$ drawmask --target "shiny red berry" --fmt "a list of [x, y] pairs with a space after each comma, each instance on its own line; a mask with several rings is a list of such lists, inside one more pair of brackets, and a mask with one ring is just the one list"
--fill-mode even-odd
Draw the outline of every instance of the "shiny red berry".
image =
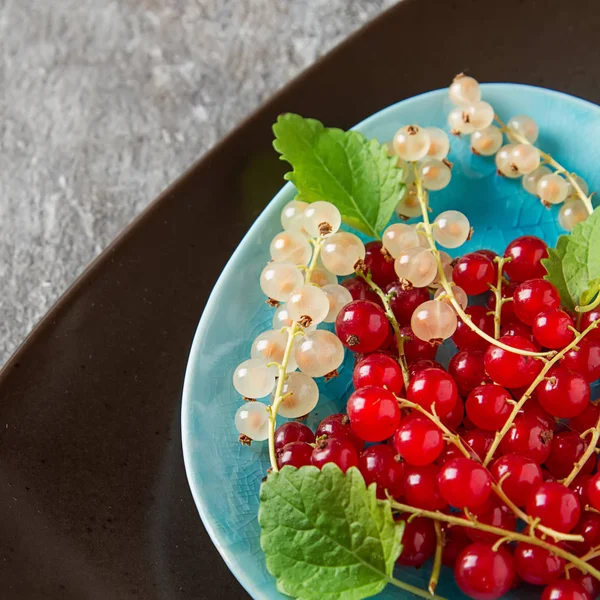
[[600, 378], [600, 342], [584, 339], [577, 343], [577, 348], [573, 348], [567, 352], [561, 362], [562, 366], [581, 375], [590, 383], [595, 381]]
[[364, 478], [367, 485], [374, 483], [377, 485], [377, 496], [382, 499], [386, 498], [386, 490], [395, 498], [401, 498], [404, 485], [404, 465], [390, 445], [380, 444], [369, 447], [362, 452], [359, 458], [359, 469]]
[[570, 343], [574, 339], [573, 324], [573, 319], [565, 311], [555, 308], [538, 313], [533, 322], [532, 328], [535, 339], [542, 347], [553, 349], [561, 349]]
[[358, 466], [358, 456], [355, 448], [350, 441], [343, 439], [329, 438], [318, 441], [312, 453], [311, 460], [312, 465], [320, 469], [327, 463], [335, 463], [344, 473], [351, 467]]
[[578, 497], [573, 491], [559, 483], [553, 482], [541, 484], [530, 497], [526, 505], [527, 513], [535, 519], [539, 518], [542, 525], [549, 527], [557, 531], [568, 533], [573, 529], [579, 520], [581, 513], [581, 508]]
[[[484, 356], [485, 370], [495, 383], [511, 389], [529, 385], [534, 381], [542, 367], [541, 362], [532, 356], [525, 356], [511, 352], [495, 345], [490, 344]], [[527, 339], [517, 336], [502, 336], [499, 341], [511, 347], [534, 352], [538, 349]]]
[[477, 295], [489, 291], [489, 286], [494, 283], [496, 276], [496, 270], [494, 262], [484, 255], [476, 253], [470, 253], [459, 259], [454, 267], [452, 278], [454, 283], [460, 287], [469, 295]]
[[365, 255], [364, 262], [367, 269], [370, 273], [373, 281], [379, 286], [383, 288], [398, 279], [394, 267], [394, 259], [387, 251], [383, 249], [383, 244], [379, 241], [371, 241], [365, 245]]
[[410, 326], [405, 326], [401, 328], [401, 335], [405, 338], [404, 345], [404, 352], [408, 362], [414, 362], [423, 359], [434, 360], [437, 353], [437, 346], [426, 341], [421, 340], [414, 335]]
[[563, 579], [546, 586], [541, 596], [541, 600], [592, 600], [588, 595], [587, 591], [581, 583], [568, 579]]
[[479, 428], [492, 431], [498, 430], [502, 428], [512, 411], [512, 397], [506, 389], [500, 386], [492, 384], [488, 384], [479, 386], [472, 390], [467, 398], [465, 405], [466, 412], [470, 420]]
[[522, 236], [512, 241], [507, 247], [503, 256], [512, 259], [504, 265], [504, 272], [512, 280], [516, 282], [522, 282], [529, 279], [536, 278], [543, 278], [546, 274], [546, 270], [541, 261], [543, 258], [547, 258], [548, 254], [546, 242], [534, 236]]
[[519, 336], [524, 338], [530, 341], [536, 345], [539, 345], [537, 341], [534, 338], [532, 328], [519, 321], [518, 321], [502, 326], [500, 332], [502, 336]]
[[441, 369], [433, 368], [429, 368], [421, 371], [414, 376], [410, 382], [407, 391], [407, 398], [411, 401], [431, 412], [434, 405], [436, 414], [441, 417], [446, 415], [455, 407], [458, 396], [458, 392], [456, 384], [454, 380], [448, 373]]
[[409, 374], [410, 379], [415, 378], [416, 374], [425, 369], [429, 368], [433, 368], [444, 369], [442, 365], [438, 362], [434, 360], [428, 359], [422, 359], [415, 361], [408, 364], [408, 368]]
[[362, 440], [370, 442], [382, 441], [392, 436], [400, 424], [401, 412], [396, 397], [388, 390], [381, 387], [371, 386], [358, 389], [349, 398], [347, 404], [347, 410], [353, 432]]
[[588, 496], [590, 504], [597, 510], [600, 510], [600, 473], [596, 473], [590, 480], [588, 484], [587, 491]]
[[581, 584], [587, 592], [588, 596], [586, 600], [595, 600], [600, 592], [600, 582], [591, 575], [587, 573], [584, 573], [578, 569], [575, 568], [570, 570], [570, 579]]
[[382, 302], [378, 295], [372, 289], [365, 280], [360, 277], [352, 277], [341, 282], [341, 285], [345, 287], [350, 293], [354, 301], [355, 300], [367, 300], [375, 303], [381, 306], [383, 306]]
[[440, 418], [443, 424], [451, 430], [456, 430], [460, 426], [463, 421], [465, 414], [465, 408], [464, 403], [459, 396], [454, 408], [448, 413], [444, 416]]
[[[487, 502], [480, 507], [475, 507], [469, 511], [477, 520], [479, 523], [511, 531], [515, 530], [516, 522], [516, 518], [513, 512], [509, 508], [502, 504], [492, 495]], [[477, 528], [465, 528], [466, 535], [473, 541], [492, 543], [498, 540], [500, 536]]]
[[[476, 332], [471, 329], [462, 319], [459, 319], [456, 330], [451, 338], [459, 349], [466, 349], [485, 350], [489, 343]], [[465, 313], [470, 316], [473, 324], [490, 336], [494, 336], [494, 318], [489, 309], [483, 306], [475, 305], [466, 308]]]
[[514, 553], [514, 558], [516, 570], [519, 576], [526, 582], [536, 585], [546, 585], [558, 579], [564, 572], [565, 560], [543, 548], [523, 542], [517, 544]]
[[553, 284], [543, 279], [531, 279], [520, 284], [516, 289], [513, 295], [514, 310], [517, 317], [524, 323], [531, 326], [539, 313], [545, 311], [560, 307], [560, 296], [558, 291]]
[[500, 449], [503, 454], [518, 453], [530, 458], [539, 465], [544, 464], [550, 453], [553, 436], [553, 432], [544, 422], [533, 415], [525, 413], [515, 419], [514, 424], [509, 430], [500, 443]]
[[426, 510], [440, 510], [446, 507], [447, 503], [440, 495], [437, 485], [437, 477], [439, 470], [437, 466], [431, 465], [417, 467], [407, 467], [405, 471], [404, 492], [404, 496], [406, 503], [412, 506]]
[[584, 542], [570, 542], [578, 555], [581, 555], [600, 545], [600, 514], [585, 511], [582, 515], [580, 520], [572, 531], [573, 534], [580, 535], [584, 538]]
[[420, 567], [433, 555], [436, 547], [436, 535], [434, 526], [432, 520], [421, 517], [416, 518], [405, 522], [405, 526], [402, 538], [402, 551], [397, 561], [401, 565]]
[[494, 436], [491, 432], [476, 428], [464, 432], [460, 432], [460, 436], [463, 441], [471, 450], [476, 458], [483, 460], [490, 448], [493, 442]]
[[535, 389], [535, 397], [544, 410], [554, 417], [565, 418], [574, 417], [582, 413], [590, 401], [590, 389], [589, 385], [583, 376], [563, 366], [559, 366], [551, 369], [545, 378]]
[[460, 393], [465, 396], [474, 388], [490, 380], [485, 371], [484, 360], [484, 352], [480, 350], [470, 349], [458, 351], [451, 359], [448, 367], [448, 371], [455, 381]]
[[293, 466], [297, 468], [311, 464], [311, 459], [313, 451], [313, 446], [309, 443], [301, 441], [294, 441], [285, 445], [278, 454], [277, 459], [278, 466], [280, 469], [287, 465]]
[[492, 481], [488, 470], [476, 461], [465, 458], [458, 458], [447, 462], [442, 466], [438, 475], [438, 488], [442, 497], [452, 506], [460, 509], [477, 507], [482, 505], [490, 498]]
[[[588, 492], [589, 490], [589, 484], [593, 476], [587, 475], [577, 475], [569, 487], [577, 496], [579, 500], [581, 507], [585, 508], [588, 505], [590, 505], [590, 501]], [[545, 477], [544, 481], [548, 481]], [[554, 482], [557, 479], [553, 479]]]
[[582, 433], [593, 427], [595, 427], [600, 418], [600, 407], [591, 403], [589, 403], [581, 413], [569, 420], [569, 427], [577, 432]]
[[315, 435], [309, 427], [303, 423], [296, 421], [289, 421], [281, 425], [276, 429], [274, 434], [275, 450], [278, 451], [282, 449], [287, 444], [293, 442], [305, 442], [310, 444], [315, 442]]
[[335, 326], [337, 335], [345, 346], [354, 352], [371, 352], [379, 348], [386, 340], [390, 326], [382, 308], [373, 302], [362, 300], [355, 300], [343, 307], [337, 316]]
[[459, 526], [448, 526], [444, 531], [444, 544], [442, 552], [442, 563], [450, 568], [454, 568], [457, 559], [464, 549], [471, 544], [471, 540], [466, 536], [466, 528]]
[[430, 420], [424, 417], [411, 415], [402, 420], [394, 436], [393, 444], [396, 450], [409, 465], [414, 466], [422, 466], [431, 464], [438, 458], [442, 451], [444, 446], [444, 440], [441, 430]]
[[397, 361], [392, 357], [388, 355], [380, 353], [374, 353], [368, 355], [359, 361], [355, 367], [353, 373], [353, 382], [355, 389], [357, 389], [368, 386], [374, 386], [385, 387], [394, 394], [399, 395], [403, 392], [404, 385], [402, 371]]
[[[593, 322], [600, 320], [600, 308], [596, 308], [582, 314], [579, 326], [579, 330], [583, 331], [589, 327]], [[597, 328], [591, 330], [586, 336], [586, 339], [600, 342], [600, 327], [595, 327]]]
[[316, 438], [326, 436], [329, 438], [344, 439], [350, 441], [359, 454], [364, 448], [364, 441], [357, 437], [355, 433], [352, 431], [348, 415], [339, 413], [331, 415], [322, 420], [316, 431]]
[[511, 501], [515, 503], [518, 507], [525, 507], [531, 495], [539, 486], [542, 482], [542, 472], [538, 464], [529, 458], [519, 454], [507, 454], [496, 459], [490, 467], [490, 473], [493, 479], [498, 483], [502, 481], [501, 487]]
[[415, 309], [419, 307], [424, 302], [430, 300], [431, 296], [427, 288], [406, 288], [399, 282], [395, 282], [387, 286], [386, 293], [390, 295], [389, 301], [391, 309], [400, 325], [410, 325], [412, 315]]
[[[548, 458], [545, 462], [545, 467], [558, 479], [562, 479], [568, 476], [572, 469], [574, 464], [581, 458], [587, 448], [588, 444], [585, 440], [580, 437], [580, 434], [574, 431], [566, 430], [555, 434], [553, 439], [551, 452]], [[580, 474], [591, 474], [596, 466], [596, 457], [594, 453], [586, 462], [581, 469]]]

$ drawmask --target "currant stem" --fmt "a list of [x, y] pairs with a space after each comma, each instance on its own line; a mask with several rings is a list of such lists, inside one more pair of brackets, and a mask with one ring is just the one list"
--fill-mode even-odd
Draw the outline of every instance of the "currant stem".
[[599, 418], [595, 427], [593, 428], [591, 438], [585, 451], [578, 461], [574, 465], [570, 473], [561, 483], [569, 488], [570, 485], [591, 456], [594, 454], [600, 434], [600, 418]]
[[422, 182], [415, 162], [412, 162], [413, 167], [415, 183], [417, 191], [417, 196], [420, 203], [423, 221], [422, 227], [430, 246], [430, 250], [437, 261], [439, 282], [442, 286], [449, 300], [459, 317], [467, 326], [481, 337], [490, 343], [512, 353], [540, 358], [550, 357], [554, 355], [554, 351], [544, 352], [534, 352], [515, 348], [501, 342], [483, 331], [473, 323], [471, 317], [465, 313], [455, 296], [451, 285], [445, 275], [439, 252], [436, 245], [431, 224], [428, 215], [428, 209], [423, 190]]
[[496, 340], [500, 337], [501, 317], [501, 312], [504, 301], [502, 297], [503, 265], [511, 259], [509, 258], [501, 257], [497, 257], [494, 259], [497, 264], [497, 283], [495, 287], [492, 287], [496, 302], [494, 314], [494, 337]]
[[600, 319], [592, 323], [582, 332], [575, 337], [572, 342], [555, 355], [551, 360], [545, 361], [544, 365], [539, 374], [525, 392], [519, 401], [515, 404], [509, 417], [500, 431], [496, 433], [495, 437], [483, 463], [485, 467], [492, 459], [499, 445], [506, 434], [510, 429], [515, 419], [523, 406], [551, 368], [555, 364], [570, 350], [578, 344], [587, 334], [598, 326]]
[[[593, 208], [590, 197], [585, 194], [574, 177], [573, 174], [568, 171], [549, 154], [543, 151], [538, 146], [538, 150], [540, 155], [546, 163], [553, 167], [557, 173], [562, 174], [566, 177], [573, 187], [586, 208], [588, 214], [592, 214]], [[529, 145], [533, 145], [529, 140], [517, 132], [509, 128], [500, 118], [496, 113], [494, 117], [496, 121], [499, 125], [502, 132], [509, 134], [520, 143]]]
[[441, 569], [442, 559], [442, 554], [444, 543], [444, 536], [442, 530], [440, 521], [434, 521], [434, 525], [436, 536], [436, 546], [433, 565], [428, 586], [429, 593], [433, 596], [438, 583]]
[[582, 313], [588, 312], [592, 310], [600, 305], [600, 291], [591, 303], [583, 306], [576, 306], [574, 310], [578, 313], [577, 318], [580, 319]]
[[393, 509], [457, 526], [478, 529], [497, 535], [511, 541], [523, 542], [543, 548], [552, 553], [564, 559], [584, 572], [588, 573], [600, 581], [600, 571], [569, 552], [565, 551], [560, 547], [545, 541], [532, 535], [527, 535], [478, 522], [478, 521], [454, 516], [436, 511], [432, 511], [421, 509], [397, 502], [392, 499], [390, 501]]
[[[581, 560], [587, 562], [591, 560], [600, 556], [600, 546], [592, 547], [585, 555], [581, 556]], [[570, 563], [565, 566], [565, 570], [568, 572], [572, 568], [576, 567], [575, 563]]]

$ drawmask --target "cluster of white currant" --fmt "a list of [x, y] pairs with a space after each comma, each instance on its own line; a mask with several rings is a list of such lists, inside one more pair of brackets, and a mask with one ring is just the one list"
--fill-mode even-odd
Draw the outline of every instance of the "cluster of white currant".
[[[563, 204], [559, 212], [559, 223], [566, 231], [571, 231], [576, 224], [586, 219], [588, 212], [573, 184], [560, 174], [542, 163], [542, 156], [539, 149], [534, 145], [538, 137], [539, 129], [535, 120], [525, 114], [512, 117], [502, 129], [492, 123], [496, 117], [492, 105], [481, 100], [481, 89], [476, 79], [461, 74], [456, 77], [449, 88], [449, 98], [456, 107], [448, 114], [448, 122], [454, 134], [470, 134], [471, 149], [476, 154], [486, 156], [495, 156], [496, 167], [501, 175], [514, 179], [522, 177], [522, 185], [526, 191], [539, 198], [544, 205]], [[580, 176], [572, 175], [582, 192], [587, 196], [589, 192], [586, 182]], [[503, 129], [510, 143], [504, 145]]]
[[[319, 397], [319, 390], [313, 378], [325, 376], [338, 369], [344, 358], [344, 348], [338, 337], [330, 331], [316, 328], [321, 323], [333, 323], [343, 306], [352, 301], [351, 293], [338, 283], [338, 277], [353, 273], [356, 262], [365, 257], [365, 246], [355, 234], [338, 231], [341, 224], [341, 213], [333, 204], [321, 201], [310, 204], [295, 200], [287, 204], [282, 211], [281, 220], [284, 231], [277, 234], [270, 244], [271, 260], [260, 274], [260, 286], [272, 305], [280, 304], [273, 317], [273, 329], [261, 333], [254, 341], [251, 348], [251, 358], [241, 363], [235, 370], [233, 377], [234, 388], [245, 398], [253, 400], [271, 395], [271, 402], [282, 396], [277, 412], [285, 418], [297, 418], [307, 414], [316, 407]], [[236, 413], [235, 423], [240, 434], [257, 441], [267, 439], [269, 430], [269, 407], [261, 402], [245, 402]], [[277, 377], [285, 379], [278, 385]]]

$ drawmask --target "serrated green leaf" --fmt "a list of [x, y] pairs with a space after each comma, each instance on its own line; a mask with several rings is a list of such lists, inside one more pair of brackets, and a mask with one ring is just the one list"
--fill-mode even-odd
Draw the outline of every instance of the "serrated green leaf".
[[567, 308], [573, 310], [576, 304], [576, 300], [571, 296], [565, 280], [563, 269], [563, 261], [566, 251], [569, 239], [569, 235], [564, 235], [558, 238], [556, 249], [548, 248], [548, 258], [541, 260], [547, 272], [545, 279], [552, 283], [558, 289], [563, 305]]
[[374, 484], [367, 488], [359, 470], [351, 467], [345, 475], [335, 464], [327, 464], [321, 471], [310, 466], [297, 469], [287, 466], [279, 472], [270, 474], [260, 488], [259, 522], [261, 527], [261, 545], [265, 553], [268, 571], [276, 578], [279, 591], [300, 600], [361, 600], [379, 593], [391, 577], [395, 561], [400, 552], [403, 524], [394, 522], [389, 501], [377, 500]]
[[337, 206], [346, 223], [368, 235], [378, 238], [387, 225], [396, 206], [403, 196], [404, 186], [401, 181], [402, 171], [397, 166], [397, 159], [388, 156], [386, 147], [356, 131], [345, 131], [335, 128], [326, 128], [317, 120], [304, 118], [296, 114], [288, 113], [279, 117], [273, 128], [275, 136], [274, 147], [281, 155], [281, 159], [291, 163], [293, 170], [284, 176], [295, 185], [298, 191], [297, 199], [309, 202], [325, 200]]
[[590, 288], [592, 281], [600, 277], [600, 210], [596, 209], [587, 219], [576, 226], [568, 237], [568, 241], [562, 263], [562, 268], [566, 285], [570, 295], [576, 305], [584, 304], [582, 297]]

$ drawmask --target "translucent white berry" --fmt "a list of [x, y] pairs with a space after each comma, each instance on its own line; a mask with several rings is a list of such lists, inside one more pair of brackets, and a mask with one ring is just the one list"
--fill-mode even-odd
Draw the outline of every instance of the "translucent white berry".
[[329, 310], [329, 301], [326, 293], [320, 288], [314, 285], [308, 284], [295, 289], [290, 296], [286, 304], [289, 316], [295, 321], [305, 325], [317, 324], [323, 321]]
[[414, 226], [409, 225], [402, 223], [397, 223], [389, 226], [384, 232], [382, 236], [382, 244], [392, 257], [396, 258], [402, 251], [408, 248], [419, 246], [419, 235]]
[[558, 204], [563, 202], [567, 198], [568, 190], [568, 182], [562, 177], [555, 173], [551, 173], [540, 178], [537, 184], [537, 194], [544, 204]]
[[492, 124], [494, 117], [494, 111], [491, 105], [484, 101], [479, 101], [470, 104], [463, 108], [464, 114], [463, 118], [471, 124], [475, 130], [480, 130], [486, 128]]
[[329, 323], [335, 322], [338, 314], [343, 307], [352, 301], [352, 296], [348, 290], [344, 286], [336, 284], [327, 284], [322, 289], [327, 295], [329, 302], [329, 311], [324, 319], [324, 322]]
[[444, 130], [436, 127], [427, 127], [425, 128], [430, 140], [430, 145], [426, 156], [440, 161], [447, 157], [450, 148], [450, 144], [448, 136]]
[[[464, 311], [468, 304], [468, 297], [465, 291], [459, 286], [454, 285], [452, 288], [453, 294], [458, 303]], [[448, 295], [444, 289], [441, 287], [434, 293], [434, 299], [451, 305], [450, 299]]]
[[516, 144], [513, 148], [511, 154], [510, 161], [511, 168], [516, 169], [521, 174], [528, 174], [534, 171], [540, 164], [540, 154], [538, 149], [530, 144]]
[[316, 267], [313, 271], [310, 278], [310, 283], [311, 283], [319, 287], [323, 287], [329, 284], [336, 284], [338, 280], [337, 276], [331, 273], [323, 267]]
[[303, 281], [303, 276], [296, 266], [290, 263], [281, 263], [271, 262], [263, 270], [260, 277], [260, 285], [263, 292], [270, 298], [277, 301], [286, 301], [294, 289], [302, 285]]
[[456, 108], [451, 111], [448, 116], [448, 124], [453, 134], [470, 134], [474, 132], [475, 128], [462, 108]]
[[[276, 309], [273, 318], [273, 329], [278, 331], [284, 328], [289, 327], [293, 324], [293, 320], [289, 315], [286, 304], [283, 304]], [[304, 329], [309, 331], [315, 329], [317, 325], [311, 325]]]
[[286, 204], [281, 213], [281, 221], [283, 229], [287, 231], [295, 231], [304, 232], [304, 212], [308, 205], [307, 203], [297, 200], [293, 200]]
[[418, 161], [425, 157], [429, 149], [430, 143], [430, 139], [428, 134], [425, 129], [420, 128], [415, 125], [409, 125], [398, 130], [395, 135], [393, 141], [396, 154], [405, 161]]
[[310, 260], [312, 253], [312, 248], [305, 234], [298, 231], [285, 231], [276, 235], [273, 239], [270, 245], [270, 254], [272, 259], [276, 262], [289, 262], [298, 265], [307, 265]]
[[456, 329], [457, 325], [457, 316], [453, 308], [446, 303], [435, 300], [431, 300], [423, 303], [413, 312], [411, 319], [411, 328], [416, 337], [424, 341], [443, 340], [447, 339], [452, 336]]
[[454, 105], [459, 107], [477, 102], [481, 99], [481, 90], [478, 82], [474, 78], [467, 76], [461, 74], [455, 78], [449, 88], [449, 96], [450, 100]]
[[471, 136], [471, 148], [473, 153], [484, 156], [493, 156], [501, 148], [503, 141], [503, 137], [502, 133], [498, 127], [492, 125], [474, 132]]
[[295, 351], [295, 356], [299, 369], [304, 373], [312, 377], [319, 377], [324, 376], [339, 368], [343, 361], [344, 357], [344, 348], [338, 337], [334, 334], [326, 330], [317, 330], [307, 334], [301, 338]]
[[[448, 282], [452, 281], [453, 268], [452, 263], [452, 257], [444, 251], [439, 251], [439, 255], [440, 261], [442, 265], [442, 269], [445, 277]], [[434, 280], [430, 285], [431, 287], [440, 289], [442, 285], [442, 279], [438, 268], [438, 271]]]
[[408, 281], [415, 287], [425, 287], [431, 284], [435, 279], [437, 272], [437, 265], [436, 260], [430, 250], [419, 247], [417, 248], [409, 248], [403, 251], [396, 259], [394, 265], [396, 273], [400, 279]]
[[572, 231], [575, 226], [579, 223], [586, 220], [589, 215], [582, 201], [578, 199], [569, 199], [561, 207], [558, 218], [560, 226], [567, 231]]
[[537, 168], [533, 171], [523, 176], [522, 180], [522, 184], [525, 190], [531, 194], [537, 196], [537, 185], [540, 179], [544, 176], [548, 174], [552, 173], [551, 169], [543, 165]]
[[442, 246], [448, 248], [456, 248], [462, 245], [468, 238], [470, 234], [470, 223], [466, 216], [461, 212], [454, 210], [448, 210], [439, 214], [434, 221], [433, 235], [436, 241]]
[[323, 264], [327, 270], [334, 274], [339, 276], [348, 275], [354, 272], [354, 266], [359, 259], [364, 259], [365, 255], [365, 247], [362, 241], [356, 235], [346, 232], [340, 232], [328, 237], [323, 245], [321, 252], [321, 257]]
[[512, 154], [515, 144], [507, 144], [500, 149], [496, 155], [495, 162], [499, 173], [504, 176], [510, 178], [517, 178], [521, 176], [519, 172], [511, 167]]
[[277, 372], [277, 368], [273, 366], [267, 368], [267, 364], [264, 360], [258, 359], [250, 359], [241, 363], [235, 370], [233, 377], [233, 384], [235, 388], [242, 396], [250, 398], [261, 398], [268, 395], [275, 386], [275, 379]]
[[316, 407], [319, 397], [319, 391], [316, 382], [309, 376], [301, 372], [295, 372], [288, 375], [283, 385], [282, 392], [283, 399], [279, 406], [278, 414], [286, 418], [297, 418], [308, 414]]
[[416, 188], [413, 184], [406, 187], [405, 193], [403, 197], [399, 202], [395, 209], [396, 214], [402, 219], [407, 219], [416, 217], [421, 215], [421, 208]]
[[[279, 329], [265, 331], [255, 338], [251, 348], [251, 358], [263, 360], [266, 363], [274, 362], [282, 365], [288, 340], [288, 333]], [[294, 357], [290, 355], [287, 365], [287, 371], [293, 371], [297, 368]]]
[[311, 237], [317, 237], [322, 234], [335, 233], [339, 228], [341, 224], [341, 216], [340, 212], [336, 206], [328, 202], [322, 201], [318, 201], [308, 205], [304, 212], [304, 227]]
[[[537, 140], [539, 133], [539, 129], [537, 124], [534, 119], [526, 115], [518, 115], [510, 119], [507, 124], [508, 129], [516, 133], [520, 137], [524, 138], [532, 144]], [[508, 135], [509, 139], [514, 142], [521, 142], [522, 140], [516, 137], [509, 132]]]
[[[589, 193], [589, 187], [585, 180], [577, 174], [573, 174], [572, 177], [574, 178], [582, 192], [587, 196]], [[569, 180], [568, 187], [569, 185], [568, 197], [579, 194]]]
[[237, 411], [234, 419], [236, 428], [240, 434], [246, 435], [254, 441], [263, 441], [267, 439], [269, 434], [269, 416], [268, 407], [264, 404], [260, 402], [246, 402]]
[[423, 185], [427, 190], [436, 191], [444, 188], [449, 184], [451, 177], [451, 170], [445, 163], [436, 159], [426, 159], [419, 164], [419, 171]]

